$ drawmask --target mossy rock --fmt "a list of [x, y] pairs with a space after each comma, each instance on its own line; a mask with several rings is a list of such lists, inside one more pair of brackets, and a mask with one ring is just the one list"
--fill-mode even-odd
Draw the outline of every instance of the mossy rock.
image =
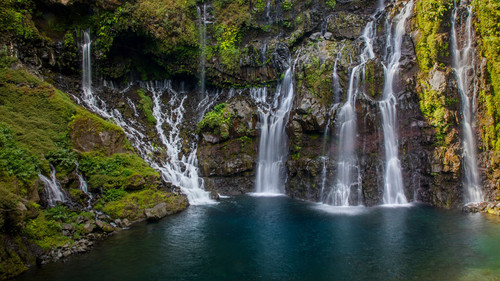
[[185, 209], [189, 204], [186, 197], [183, 195], [178, 195], [164, 191], [147, 189], [141, 191], [128, 193], [122, 198], [116, 201], [108, 202], [103, 205], [102, 211], [108, 214], [115, 219], [126, 219], [133, 221], [141, 220], [146, 218], [144, 211], [161, 203], [166, 203], [166, 210], [170, 213], [176, 213]]
[[70, 135], [74, 149], [80, 152], [86, 152], [97, 151], [101, 152], [105, 155], [109, 156], [116, 153], [125, 153], [131, 150], [131, 146], [126, 137], [124, 132], [120, 127], [102, 119], [101, 118], [82, 109], [78, 109], [77, 112], [72, 121], [69, 125], [70, 129]]

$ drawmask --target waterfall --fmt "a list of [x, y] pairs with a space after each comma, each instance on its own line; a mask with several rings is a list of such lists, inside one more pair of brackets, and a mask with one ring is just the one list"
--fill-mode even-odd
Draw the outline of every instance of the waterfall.
[[[181, 136], [181, 128], [184, 117], [184, 105], [187, 95], [181, 95], [172, 88], [170, 80], [163, 82], [149, 82], [145, 84], [145, 88], [153, 94], [153, 115], [157, 121], [156, 126], [156, 130], [162, 143], [166, 148], [167, 158], [157, 163], [151, 163], [152, 167], [160, 171], [164, 180], [180, 187], [182, 192], [187, 195], [190, 204], [194, 205], [212, 203], [209, 192], [205, 191], [203, 181], [198, 175], [196, 152], [195, 144], [191, 147], [191, 151], [187, 158], [182, 153], [183, 140]], [[165, 93], [171, 94], [170, 99], [166, 106], [161, 102], [161, 96]], [[168, 136], [163, 129], [164, 125], [169, 126]]]
[[78, 178], [79, 182], [79, 189], [85, 194], [89, 197], [88, 204], [88, 208], [91, 208], [91, 202], [93, 198], [92, 194], [88, 191], [88, 186], [86, 181], [82, 174], [80, 172], [78, 168], [79, 167], [79, 163], [77, 162], [75, 163], [76, 167], [76, 174]]
[[[394, 204], [405, 204], [407, 201], [404, 191], [400, 160], [398, 156], [397, 107], [397, 99], [394, 92], [394, 82], [397, 77], [397, 73], [399, 69], [401, 54], [402, 40], [406, 32], [405, 27], [406, 21], [411, 14], [413, 7], [413, 1], [409, 1], [388, 26], [386, 48], [388, 52], [387, 65], [384, 64], [385, 76], [383, 95], [383, 100], [379, 102], [380, 109], [382, 114], [385, 155], [385, 164], [384, 187], [383, 203], [391, 205]], [[394, 30], [392, 24], [396, 24]]]
[[[357, 188], [357, 192], [361, 195], [361, 187], [360, 172], [356, 148], [356, 135], [357, 131], [355, 105], [356, 97], [358, 93], [365, 65], [369, 59], [373, 59], [375, 55], [373, 49], [372, 41], [375, 34], [374, 29], [374, 21], [370, 21], [365, 27], [361, 38], [364, 42], [364, 48], [360, 56], [360, 63], [352, 69], [347, 93], [347, 100], [341, 108], [338, 115], [339, 133], [337, 171], [336, 180], [333, 187], [328, 190], [322, 189], [322, 199], [323, 203], [336, 206], [350, 206], [349, 200], [352, 188]], [[334, 78], [334, 86], [338, 83], [336, 77], [336, 72]], [[336, 62], [334, 69], [336, 71]], [[356, 202], [360, 205], [362, 202]], [[336, 93], [336, 88], [333, 93]]]
[[274, 194], [283, 194], [285, 191], [285, 164], [288, 151], [287, 139], [287, 135], [285, 131], [293, 101], [294, 96], [293, 75], [292, 67], [289, 67], [286, 71], [282, 80], [278, 86], [273, 98], [269, 103], [266, 88], [254, 89], [251, 90], [251, 96], [259, 107], [260, 118], [261, 122], [261, 131], [259, 147], [259, 158], [255, 185], [257, 193]]
[[455, 6], [452, 14], [451, 29], [451, 34], [452, 64], [462, 102], [462, 122], [463, 132], [462, 136], [465, 179], [465, 188], [464, 203], [481, 202], [485, 199], [480, 186], [479, 175], [476, 160], [476, 154], [475, 143], [473, 133], [473, 119], [471, 102], [468, 95], [469, 93], [473, 96], [477, 93], [474, 85], [475, 69], [474, 70], [475, 61], [473, 43], [472, 18], [473, 16], [471, 7], [463, 7], [467, 9], [467, 14], [464, 37], [462, 41], [462, 49], [459, 48], [457, 27], [458, 13], [461, 7], [455, 2]]
[[[143, 159], [153, 168], [160, 171], [163, 180], [179, 187], [183, 193], [187, 195], [189, 201], [191, 205], [214, 203], [210, 198], [209, 193], [203, 190], [203, 181], [199, 178], [198, 173], [196, 154], [196, 143], [191, 148], [188, 157], [182, 154], [182, 146], [183, 140], [180, 134], [180, 126], [183, 120], [184, 109], [183, 104], [188, 94], [181, 95], [172, 88], [170, 81], [141, 83], [142, 87], [150, 91], [153, 95], [153, 114], [156, 120], [156, 130], [167, 153], [167, 159], [156, 159], [153, 155], [161, 149], [155, 144], [142, 132], [143, 128], [139, 127], [139, 123], [132, 120], [125, 119], [118, 109], [108, 109], [106, 103], [93, 94], [91, 79], [91, 44], [89, 32], [85, 30], [83, 48], [83, 93], [82, 100], [89, 109], [106, 118], [113, 119], [115, 123], [123, 129], [127, 137]], [[168, 106], [164, 106], [160, 98], [163, 93], [172, 94]], [[163, 128], [164, 124], [168, 125], [170, 130], [167, 136]]]
[[56, 172], [55, 168], [51, 165], [50, 167], [51, 167], [50, 179], [46, 177], [42, 174], [40, 173], [38, 174], [39, 178], [44, 184], [45, 190], [48, 197], [48, 203], [50, 207], [56, 206], [57, 201], [58, 202], [66, 202], [67, 200], [66, 196], [65, 195], [62, 190], [62, 188], [59, 182], [56, 177]]
[[97, 97], [93, 94], [92, 85], [91, 57], [91, 46], [92, 42], [90, 38], [90, 31], [86, 29], [83, 33], [83, 37], [84, 41], [82, 47], [82, 86], [83, 96], [82, 98], [90, 110], [91, 110], [106, 118], [110, 118], [112, 117], [107, 111], [104, 102]]

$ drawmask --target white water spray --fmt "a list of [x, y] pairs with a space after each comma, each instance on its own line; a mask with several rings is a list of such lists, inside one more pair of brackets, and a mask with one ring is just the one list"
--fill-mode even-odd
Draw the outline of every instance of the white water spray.
[[[183, 120], [184, 109], [183, 104], [187, 97], [186, 93], [182, 96], [172, 89], [170, 81], [144, 83], [140, 85], [153, 93], [153, 114], [157, 121], [156, 130], [167, 153], [167, 159], [159, 160], [151, 156], [160, 149], [141, 131], [136, 122], [124, 119], [119, 109], [109, 110], [104, 101], [95, 96], [92, 89], [90, 63], [91, 42], [89, 34], [86, 30], [84, 34], [83, 57], [83, 94], [82, 99], [89, 109], [107, 118], [113, 119], [116, 124], [121, 127], [142, 158], [152, 167], [160, 171], [163, 179], [179, 187], [187, 196], [191, 205], [214, 203], [210, 198], [209, 193], [203, 190], [203, 182], [198, 175], [196, 152], [196, 146], [192, 147], [187, 158], [181, 153], [183, 140], [180, 136], [180, 126]], [[171, 98], [167, 106], [163, 105], [160, 97], [164, 93], [169, 93]], [[168, 125], [170, 130], [167, 136], [163, 128], [164, 123]]]
[[78, 169], [79, 165], [79, 163], [77, 162], [75, 163], [76, 167], [76, 174], [78, 178], [79, 182], [79, 189], [85, 194], [89, 197], [88, 204], [88, 208], [91, 208], [91, 202], [93, 198], [92, 194], [88, 191], [88, 185], [85, 179]]
[[[204, 190], [203, 181], [198, 175], [196, 152], [196, 146], [191, 147], [191, 151], [187, 158], [182, 153], [183, 140], [180, 135], [180, 131], [183, 121], [184, 105], [187, 95], [181, 95], [172, 88], [170, 80], [165, 82], [146, 83], [146, 87], [153, 95], [153, 115], [157, 121], [156, 126], [156, 130], [160, 138], [162, 143], [166, 148], [167, 158], [158, 163], [152, 163], [152, 167], [161, 171], [162, 176], [164, 180], [180, 187], [182, 192], [187, 195], [189, 202], [194, 205], [213, 203], [208, 192]], [[170, 98], [167, 105], [163, 105], [161, 98], [164, 93], [170, 94]], [[165, 134], [164, 125], [167, 125], [169, 129], [168, 134]]]
[[[382, 115], [385, 153], [385, 164], [384, 187], [383, 203], [390, 205], [405, 204], [408, 202], [404, 193], [403, 181], [400, 161], [398, 155], [398, 151], [397, 104], [397, 99], [394, 90], [394, 83], [399, 70], [403, 37], [406, 32], [405, 25], [407, 20], [411, 14], [413, 7], [413, 1], [409, 1], [397, 16], [396, 15], [391, 23], [388, 27], [386, 47], [388, 54], [387, 64], [384, 65], [385, 75], [383, 99], [379, 104]], [[392, 25], [395, 24], [394, 31]]]
[[90, 38], [90, 32], [91, 31], [87, 30], [83, 32], [83, 37], [84, 41], [82, 47], [82, 88], [83, 94], [82, 99], [90, 110], [93, 111], [106, 118], [111, 118], [112, 116], [108, 113], [105, 105], [103, 101], [93, 94], [92, 86], [91, 55], [91, 48], [92, 42]]
[[[475, 143], [473, 133], [473, 119], [471, 102], [468, 93], [475, 97], [476, 91], [474, 83], [475, 74], [474, 69], [475, 61], [473, 43], [472, 18], [473, 16], [471, 7], [462, 7], [455, 2], [455, 7], [452, 13], [452, 27], [451, 34], [453, 66], [458, 88], [462, 102], [462, 111], [463, 121], [462, 119], [463, 135], [462, 137], [465, 178], [464, 203], [475, 203], [484, 201], [484, 196], [480, 186], [479, 173], [477, 168]], [[462, 48], [459, 47], [457, 26], [458, 12], [462, 8], [467, 10], [467, 16], [464, 29], [464, 37], [462, 43]]]
[[[336, 180], [333, 187], [328, 190], [322, 189], [322, 199], [323, 203], [336, 206], [350, 206], [349, 201], [352, 189], [357, 187], [356, 191], [361, 195], [361, 188], [360, 171], [356, 149], [356, 137], [357, 131], [355, 105], [356, 98], [359, 93], [359, 87], [363, 74], [365, 64], [374, 57], [373, 47], [372, 43], [375, 33], [373, 29], [374, 23], [373, 20], [366, 25], [362, 36], [365, 46], [360, 56], [360, 63], [352, 69], [347, 94], [347, 100], [341, 108], [338, 115], [339, 133], [337, 172]], [[357, 202], [358, 206], [363, 202]]]
[[56, 177], [56, 172], [55, 168], [51, 165], [51, 168], [50, 179], [46, 177], [40, 173], [38, 174], [39, 178], [44, 184], [45, 189], [47, 196], [48, 203], [50, 207], [56, 206], [57, 202], [66, 202], [67, 200], [66, 196], [65, 195], [62, 190], [62, 188], [59, 182]]
[[251, 95], [259, 107], [260, 118], [261, 122], [261, 131], [259, 147], [259, 158], [255, 185], [257, 193], [274, 194], [283, 194], [285, 191], [285, 164], [288, 152], [287, 137], [285, 130], [288, 120], [294, 97], [293, 74], [292, 67], [289, 67], [286, 71], [282, 80], [277, 89], [271, 102], [268, 102], [267, 91], [265, 88], [255, 89], [251, 89]]

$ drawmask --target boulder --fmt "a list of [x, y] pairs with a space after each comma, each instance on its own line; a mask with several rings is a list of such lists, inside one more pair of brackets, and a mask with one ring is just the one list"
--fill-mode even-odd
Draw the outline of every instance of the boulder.
[[95, 226], [94, 224], [88, 223], [84, 225], [83, 230], [84, 232], [88, 234], [89, 233], [90, 233], [94, 230]]
[[152, 221], [156, 221], [170, 214], [167, 209], [167, 204], [164, 202], [162, 202], [153, 207], [154, 208], [145, 209], [144, 213], [146, 217], [147, 220]]

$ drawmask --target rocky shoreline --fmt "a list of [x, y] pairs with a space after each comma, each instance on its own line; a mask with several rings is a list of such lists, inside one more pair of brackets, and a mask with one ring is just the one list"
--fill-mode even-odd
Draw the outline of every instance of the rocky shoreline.
[[168, 209], [167, 203], [163, 202], [151, 208], [145, 209], [143, 213], [143, 218], [131, 222], [127, 219], [113, 219], [108, 215], [92, 210], [89, 212], [95, 215], [95, 219], [89, 219], [83, 216], [79, 216], [74, 223], [80, 224], [85, 223], [84, 228], [85, 234], [77, 239], [75, 239], [76, 230], [73, 225], [67, 223], [62, 225], [62, 234], [70, 238], [74, 239], [74, 243], [67, 243], [62, 246], [54, 247], [37, 258], [37, 264], [43, 265], [51, 262], [55, 262], [63, 260], [74, 254], [81, 254], [90, 251], [96, 241], [103, 240], [116, 233], [121, 231], [125, 231], [138, 223], [146, 221], [151, 222], [155, 222], [167, 216], [183, 211], [187, 207], [173, 211]]
[[499, 216], [500, 216], [500, 202], [496, 201], [489, 201], [491, 202], [472, 203], [466, 204], [466, 205], [462, 207], [462, 212], [467, 213], [479, 213], [477, 212], [484, 213]]

